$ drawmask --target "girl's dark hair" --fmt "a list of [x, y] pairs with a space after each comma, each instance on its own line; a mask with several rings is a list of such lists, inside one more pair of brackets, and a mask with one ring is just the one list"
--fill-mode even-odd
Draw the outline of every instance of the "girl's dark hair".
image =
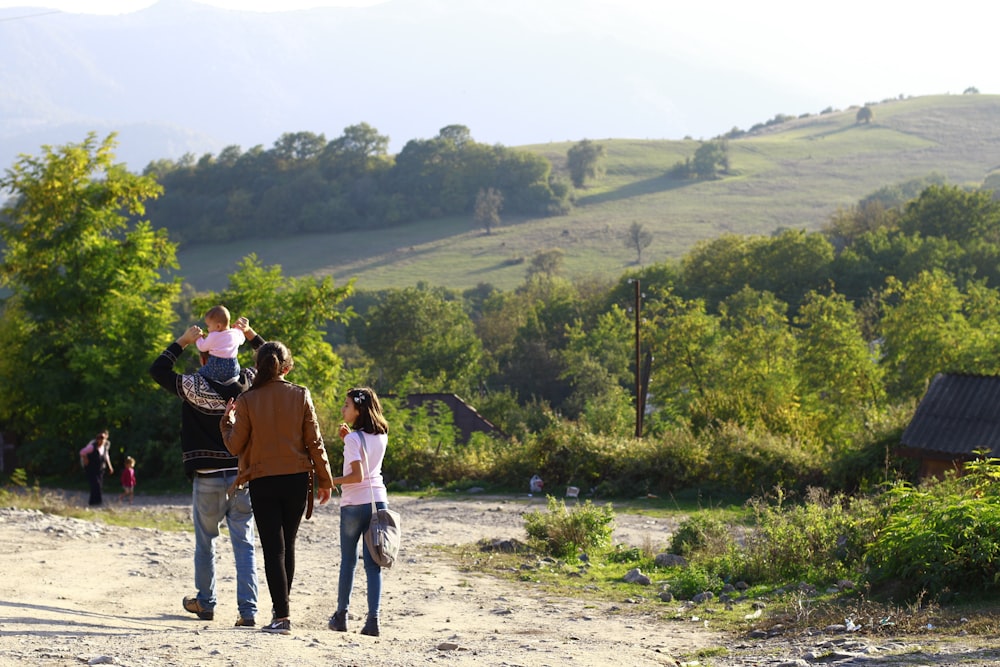
[[286, 346], [278, 341], [270, 341], [263, 344], [256, 352], [256, 361], [255, 366], [257, 371], [252, 383], [251, 389], [255, 389], [273, 380], [277, 379], [283, 374], [291, 370], [293, 363], [292, 355]]
[[352, 401], [359, 414], [355, 422], [351, 427], [356, 430], [360, 430], [367, 433], [378, 434], [388, 433], [388, 424], [383, 414], [379, 398], [373, 390], [367, 387], [349, 389], [347, 393], [348, 399]]

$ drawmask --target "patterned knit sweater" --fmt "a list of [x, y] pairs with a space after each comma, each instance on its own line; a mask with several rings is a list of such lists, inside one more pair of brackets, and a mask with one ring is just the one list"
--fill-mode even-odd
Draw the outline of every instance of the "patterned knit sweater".
[[[196, 471], [208, 471], [238, 468], [238, 459], [229, 453], [223, 442], [219, 427], [219, 421], [229, 399], [234, 398], [250, 387], [255, 371], [252, 367], [242, 369], [238, 380], [230, 385], [223, 385], [206, 379], [196, 373], [180, 375], [173, 370], [184, 349], [174, 341], [159, 355], [150, 368], [150, 374], [160, 386], [180, 398], [182, 402], [181, 449], [185, 473], [190, 479]], [[255, 350], [266, 341], [259, 335], [249, 342]]]

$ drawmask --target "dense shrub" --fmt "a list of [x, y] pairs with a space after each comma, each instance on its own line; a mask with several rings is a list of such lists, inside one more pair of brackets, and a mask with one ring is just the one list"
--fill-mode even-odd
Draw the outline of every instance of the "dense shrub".
[[526, 532], [536, 548], [558, 558], [575, 558], [582, 551], [605, 551], [610, 547], [612, 534], [614, 527], [614, 513], [610, 504], [600, 508], [587, 501], [569, 510], [564, 502], [549, 495], [547, 512], [534, 511], [524, 515]]
[[538, 434], [529, 435], [525, 440], [522, 456], [533, 467], [523, 473], [540, 475], [549, 488], [571, 485], [587, 490], [599, 483], [605, 476], [616, 458], [628, 455], [627, 441], [620, 438], [593, 434], [576, 422], [561, 421], [550, 425]]
[[752, 585], [770, 584], [779, 585], [804, 581], [819, 585], [844, 579], [858, 581], [863, 575], [864, 554], [881, 525], [876, 502], [866, 497], [851, 498], [811, 487], [801, 502], [791, 502], [780, 488], [769, 497], [756, 497], [747, 502], [752, 514], [752, 522], [746, 526], [731, 526], [704, 512], [692, 516], [681, 523], [672, 537], [671, 551], [685, 557], [697, 572], [689, 577], [695, 581], [709, 576], [728, 583], [744, 581]]
[[698, 594], [709, 591], [718, 592], [723, 587], [724, 583], [719, 576], [700, 566], [694, 565], [684, 568], [676, 568], [668, 578], [671, 594], [680, 599], [689, 599]]
[[892, 455], [893, 449], [898, 445], [903, 431], [911, 419], [916, 407], [916, 399], [882, 411], [871, 411], [867, 418], [864, 432], [856, 435], [851, 442], [841, 446], [831, 462], [824, 486], [847, 493], [870, 492], [882, 484], [898, 480], [916, 480], [920, 460], [915, 458], [903, 459]]
[[716, 556], [727, 552], [733, 545], [733, 539], [727, 525], [719, 519], [704, 513], [700, 513], [692, 516], [682, 522], [672, 536], [670, 547], [672, 553], [680, 555], [689, 560], [695, 559], [700, 555]]
[[780, 488], [771, 500], [756, 498], [749, 502], [756, 519], [746, 537], [739, 571], [730, 573], [733, 577], [755, 583], [782, 583], [792, 581], [806, 581], [817, 583], [844, 578], [856, 578], [866, 545], [871, 542], [878, 523], [874, 505], [869, 499], [830, 495], [827, 491], [814, 487], [807, 490], [805, 502], [795, 504], [787, 503]]
[[696, 437], [688, 430], [679, 428], [638, 440], [632, 438], [619, 440], [625, 450], [622, 455], [611, 458], [598, 486], [599, 495], [614, 497], [644, 495], [648, 493], [663, 494], [685, 488], [697, 486], [706, 476], [712, 464], [711, 454], [707, 442]]
[[720, 426], [702, 431], [698, 437], [708, 438], [711, 444], [712, 464], [705, 479], [721, 488], [744, 493], [760, 493], [777, 485], [790, 489], [802, 490], [812, 485], [820, 485], [829, 463], [826, 457], [814, 446], [797, 438], [742, 427], [731, 422]]
[[612, 550], [606, 555], [605, 560], [611, 563], [641, 563], [646, 559], [646, 555], [642, 549], [638, 547], [629, 547], [622, 544], [616, 544]]
[[968, 466], [969, 474], [963, 477], [929, 482], [917, 486], [904, 482], [896, 482], [883, 497], [884, 524], [866, 554], [865, 562], [870, 568], [869, 581], [877, 588], [890, 584], [904, 594], [915, 595], [924, 592], [935, 595], [948, 591], [994, 592], [1000, 588], [1000, 516], [999, 459], [989, 459]]

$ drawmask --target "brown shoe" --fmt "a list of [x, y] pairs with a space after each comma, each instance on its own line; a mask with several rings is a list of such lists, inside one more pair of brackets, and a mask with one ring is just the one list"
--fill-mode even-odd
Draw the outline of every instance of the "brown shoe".
[[239, 617], [235, 623], [235, 627], [255, 627], [255, 618], [249, 618]]
[[214, 611], [204, 609], [195, 597], [183, 597], [183, 606], [185, 610], [191, 613], [196, 614], [199, 619], [209, 621], [214, 620]]

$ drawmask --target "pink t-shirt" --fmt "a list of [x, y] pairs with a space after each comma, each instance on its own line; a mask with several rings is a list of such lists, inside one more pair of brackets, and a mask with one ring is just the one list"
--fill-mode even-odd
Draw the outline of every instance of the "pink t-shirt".
[[[359, 461], [364, 478], [362, 482], [355, 484], [342, 484], [341, 489], [341, 506], [371, 504], [373, 491], [375, 502], [388, 502], [387, 492], [382, 475], [381, 467], [386, 452], [388, 439], [387, 434], [364, 434], [364, 442], [366, 446], [364, 460], [361, 454], [361, 435], [356, 431], [348, 434], [344, 439], [344, 455], [343, 476], [351, 473], [350, 462]], [[365, 466], [366, 460], [370, 469], [370, 475]]]
[[220, 331], [209, 332], [205, 338], [196, 339], [197, 349], [202, 352], [208, 352], [211, 356], [230, 359], [237, 357], [239, 348], [246, 340], [244, 333], [239, 329], [230, 328]]
[[124, 488], [133, 488], [136, 484], [136, 476], [134, 468], [125, 467], [121, 476], [121, 483]]

